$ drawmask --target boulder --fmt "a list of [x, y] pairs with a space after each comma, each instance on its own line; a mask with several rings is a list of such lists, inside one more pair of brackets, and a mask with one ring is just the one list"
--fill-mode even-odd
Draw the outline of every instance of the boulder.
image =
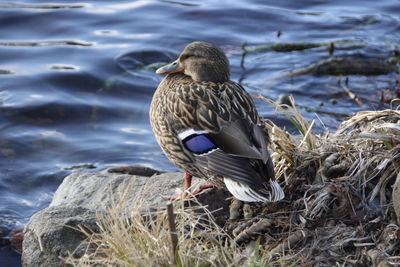
[[[66, 177], [55, 193], [52, 201], [48, 207], [34, 214], [26, 226], [23, 244], [22, 260], [23, 266], [45, 266], [49, 267], [66, 266], [63, 259], [69, 255], [80, 258], [84, 253], [84, 249], [79, 249], [79, 245], [86, 241], [86, 236], [78, 228], [82, 227], [94, 232], [99, 231], [96, 222], [96, 213], [106, 212], [111, 206], [122, 198], [129, 203], [139, 194], [145, 204], [140, 208], [165, 208], [166, 201], [160, 196], [174, 193], [175, 189], [183, 186], [182, 173], [165, 173], [154, 175], [150, 177], [125, 174], [105, 170], [98, 172], [75, 173]], [[198, 196], [198, 200], [212, 210], [223, 208], [217, 212], [216, 216], [222, 224], [228, 217], [228, 202], [226, 198], [230, 196], [226, 191], [217, 189], [213, 189]], [[127, 205], [127, 213], [129, 208], [138, 209]]]

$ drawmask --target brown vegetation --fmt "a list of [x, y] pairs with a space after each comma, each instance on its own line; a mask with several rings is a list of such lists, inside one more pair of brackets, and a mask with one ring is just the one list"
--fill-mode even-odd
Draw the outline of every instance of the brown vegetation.
[[99, 217], [100, 233], [87, 233], [89, 240], [87, 254], [79, 259], [68, 258], [69, 263], [79, 266], [169, 266], [175, 261], [177, 266], [276, 266], [294, 265], [299, 266], [392, 266], [400, 263], [400, 231], [393, 208], [392, 187], [400, 168], [400, 111], [391, 110], [359, 112], [343, 123], [336, 133], [314, 134], [313, 129], [314, 122], [307, 122], [296, 109], [292, 98], [291, 105], [279, 105], [270, 100], [264, 99], [290, 118], [301, 134], [301, 139], [286, 132], [270, 121], [265, 120], [265, 127], [270, 131], [277, 178], [285, 185], [286, 198], [278, 203], [250, 207], [252, 216], [227, 222], [223, 225], [218, 225], [213, 215], [199, 203], [183, 201], [175, 203], [176, 223], [178, 242], [176, 253], [171, 255], [172, 248], [167, 214], [164, 208], [142, 212], [140, 202], [128, 204], [137, 206], [137, 213], [126, 215], [123, 200], [106, 214]]

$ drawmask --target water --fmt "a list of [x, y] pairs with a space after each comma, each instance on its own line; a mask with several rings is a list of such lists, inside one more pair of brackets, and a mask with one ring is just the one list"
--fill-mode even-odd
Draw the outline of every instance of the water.
[[[335, 50], [335, 56], [358, 55], [388, 58], [398, 46], [400, 38], [400, 0], [370, 1], [263, 1], [259, 0], [223, 1], [117, 1], [59, 1], [56, 5], [50, 1], [0, 2], [0, 227], [7, 230], [23, 227], [33, 213], [47, 206], [61, 180], [72, 171], [86, 170], [88, 165], [97, 169], [121, 165], [142, 165], [163, 170], [175, 170], [174, 166], [163, 156], [154, 139], [148, 122], [148, 109], [153, 92], [162, 78], [154, 73], [151, 64], [170, 61], [188, 43], [199, 39], [219, 44], [227, 53], [232, 65], [232, 79], [240, 82], [253, 94], [260, 94], [275, 99], [282, 93], [294, 95], [297, 104], [309, 108], [300, 110], [309, 120], [317, 118], [317, 129], [334, 128], [339, 125], [341, 119], [334, 115], [349, 114], [364, 109], [388, 107], [378, 102], [381, 89], [396, 90], [396, 73], [376, 76], [350, 76], [348, 87], [364, 101], [361, 106], [352, 101], [338, 84], [338, 77], [304, 75], [283, 79], [283, 74], [311, 64], [328, 57], [328, 52], [323, 47], [291, 52], [267, 51], [246, 55], [244, 68], [239, 67], [242, 57], [241, 44], [245, 42], [250, 46], [283, 42], [327, 42], [348, 41], [362, 46], [344, 45]], [[275, 115], [273, 108], [258, 101], [259, 113], [273, 119], [278, 125], [291, 127], [284, 117]], [[18, 266], [18, 258], [7, 246], [0, 249], [0, 262]], [[337, 104], [331, 102], [335, 97]]]

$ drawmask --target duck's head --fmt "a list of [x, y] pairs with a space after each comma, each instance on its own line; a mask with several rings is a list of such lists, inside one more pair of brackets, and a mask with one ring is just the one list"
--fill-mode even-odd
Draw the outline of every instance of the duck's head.
[[179, 72], [182, 72], [186, 75], [191, 77], [196, 82], [204, 81], [219, 82], [225, 82], [229, 80], [230, 73], [229, 66], [229, 62], [224, 52], [217, 46], [210, 43], [199, 41], [188, 44], [180, 55], [177, 60], [167, 65], [160, 68], [155, 72], [158, 74], [167, 74]]

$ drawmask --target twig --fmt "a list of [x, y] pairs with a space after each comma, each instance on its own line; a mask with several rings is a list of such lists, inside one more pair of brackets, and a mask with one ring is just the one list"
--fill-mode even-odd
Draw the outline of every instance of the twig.
[[361, 106], [362, 104], [362, 102], [359, 97], [352, 92], [351, 92], [349, 88], [347, 86], [345, 81], [345, 83], [341, 82], [341, 86], [344, 91], [349, 97], [351, 99], [359, 105]]
[[268, 229], [272, 224], [272, 220], [271, 220], [264, 218], [262, 219], [261, 219], [257, 222], [253, 224], [249, 227], [247, 228], [239, 234], [238, 234], [236, 238], [234, 239], [235, 243], [239, 244], [245, 242], [249, 240], [253, 237], [259, 235], [260, 235]]
[[400, 139], [398, 138], [394, 135], [390, 135], [380, 134], [369, 132], [360, 132], [362, 133], [358, 134], [358, 137], [361, 137], [375, 139], [379, 140], [393, 144], [393, 143], [396, 144], [400, 143]]
[[246, 70], [246, 69], [244, 65], [245, 56], [247, 55], [249, 51], [246, 48], [247, 42], [245, 42], [241, 44], [242, 54], [240, 65], [240, 66], [244, 73]]
[[[305, 133], [303, 138], [299, 145], [296, 147], [300, 148], [304, 143], [305, 142], [307, 142], [309, 148], [313, 148], [315, 145], [312, 139], [310, 138], [308, 138], [310, 134], [311, 130], [312, 132], [312, 127], [314, 126], [315, 120], [313, 120], [310, 125], [306, 133]], [[312, 140], [309, 140], [310, 139]]]
[[270, 251], [270, 255], [273, 257], [279, 255], [283, 255], [286, 250], [290, 249], [296, 245], [299, 241], [307, 239], [310, 233], [306, 230], [299, 230], [291, 234], [274, 248]]
[[167, 205], [167, 210], [168, 220], [170, 232], [171, 241], [172, 245], [172, 256], [171, 258], [174, 265], [176, 265], [177, 261], [176, 256], [177, 256], [176, 253], [178, 249], [178, 236], [177, 236], [175, 220], [173, 209], [173, 204], [170, 202], [168, 202]]
[[335, 48], [335, 43], [334, 42], [330, 42], [328, 46], [328, 49], [329, 55], [333, 55]]

